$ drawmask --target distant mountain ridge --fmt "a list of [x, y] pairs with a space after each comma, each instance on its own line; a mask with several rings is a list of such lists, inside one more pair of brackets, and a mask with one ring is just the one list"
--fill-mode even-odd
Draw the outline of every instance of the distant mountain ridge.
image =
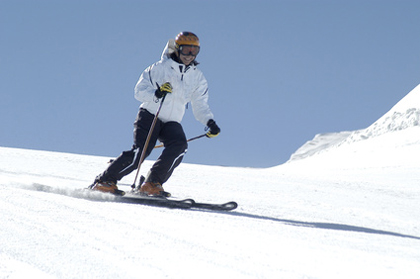
[[380, 136], [392, 132], [404, 130], [411, 127], [420, 126], [420, 84], [419, 84], [386, 113], [371, 125], [364, 129], [353, 131], [346, 131], [335, 133], [318, 134], [311, 140], [302, 145], [295, 153], [291, 155], [290, 161], [303, 159], [314, 155], [320, 153], [324, 152], [333, 147], [335, 148], [344, 145]]

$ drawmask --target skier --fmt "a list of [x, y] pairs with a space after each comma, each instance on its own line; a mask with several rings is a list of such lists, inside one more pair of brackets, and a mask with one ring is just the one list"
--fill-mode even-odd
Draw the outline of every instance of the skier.
[[[155, 196], [163, 195], [164, 190], [162, 186], [170, 177], [175, 169], [181, 162], [187, 150], [187, 142], [185, 134], [180, 123], [183, 117], [187, 103], [190, 101], [195, 118], [209, 129], [205, 136], [212, 138], [219, 134], [220, 130], [208, 105], [208, 84], [203, 74], [197, 67], [198, 63], [196, 58], [200, 50], [199, 38], [191, 32], [181, 32], [173, 39], [169, 40], [161, 56], [161, 60], [145, 69], [141, 75], [135, 87], [135, 98], [142, 102], [136, 119], [134, 123], [134, 144], [131, 150], [122, 152], [120, 156], [114, 160], [102, 174], [98, 175], [90, 188], [98, 191], [114, 193], [118, 192], [117, 182], [130, 173], [138, 167], [143, 147], [156, 113], [161, 104], [161, 109], [146, 150], [145, 157], [149, 156], [158, 139], [165, 146], [161, 154], [148, 173], [145, 181], [141, 186], [139, 192], [144, 195]], [[160, 103], [165, 95], [164, 102]]]

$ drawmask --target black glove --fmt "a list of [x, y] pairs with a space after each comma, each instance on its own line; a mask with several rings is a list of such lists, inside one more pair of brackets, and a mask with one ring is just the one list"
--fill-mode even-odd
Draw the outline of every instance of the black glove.
[[212, 138], [218, 136], [220, 132], [220, 129], [216, 123], [213, 119], [211, 119], [207, 122], [207, 126], [209, 130], [206, 134], [207, 137]]
[[171, 93], [172, 93], [172, 89], [173, 89], [170, 83], [168, 82], [167, 82], [160, 86], [156, 83], [157, 87], [158, 87], [155, 92], [155, 96], [159, 99], [165, 96], [166, 94]]

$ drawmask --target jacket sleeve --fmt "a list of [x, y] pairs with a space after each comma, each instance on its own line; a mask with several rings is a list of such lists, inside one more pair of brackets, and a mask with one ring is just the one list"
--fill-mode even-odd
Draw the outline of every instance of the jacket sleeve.
[[206, 125], [209, 120], [215, 118], [209, 107], [208, 102], [208, 85], [207, 81], [201, 71], [198, 80], [198, 85], [196, 89], [193, 93], [191, 103], [194, 115], [196, 119], [204, 125]]
[[135, 98], [141, 102], [152, 102], [154, 98], [154, 94], [157, 88], [156, 85], [155, 78], [153, 75], [156, 71], [153, 69], [157, 66], [154, 64], [145, 69], [141, 75], [135, 87], [135, 95], [134, 93]]

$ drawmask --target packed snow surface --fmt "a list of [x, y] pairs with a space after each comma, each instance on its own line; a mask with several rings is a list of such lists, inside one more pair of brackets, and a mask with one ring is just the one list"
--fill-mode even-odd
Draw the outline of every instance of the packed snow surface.
[[[417, 87], [393, 109], [365, 130], [319, 135], [296, 152], [288, 163], [268, 169], [242, 168], [181, 164], [164, 188], [178, 198], [190, 198], [204, 202], [226, 202], [234, 199], [240, 206], [233, 212], [216, 212], [194, 209], [189, 210], [171, 209], [115, 202], [111, 195], [79, 191], [92, 182], [95, 176], [103, 170], [110, 158], [0, 147], [0, 208], [1, 216], [0, 239], [0, 278], [420, 278], [420, 127], [415, 118], [420, 105], [414, 101], [420, 92]], [[120, 189], [128, 190], [134, 179], [134, 173], [120, 181]], [[141, 172], [146, 172], [152, 163], [146, 160]], [[411, 106], [402, 102], [409, 96]], [[191, 145], [190, 152], [200, 152]]]

